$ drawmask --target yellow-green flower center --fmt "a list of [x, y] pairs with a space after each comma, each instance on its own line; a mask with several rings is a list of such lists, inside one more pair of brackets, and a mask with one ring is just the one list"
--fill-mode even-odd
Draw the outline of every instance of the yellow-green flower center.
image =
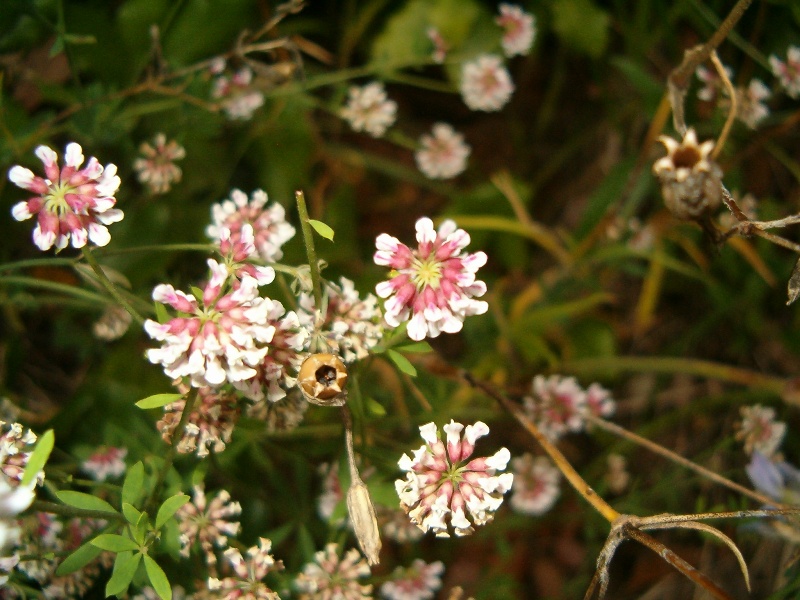
[[427, 286], [437, 289], [442, 276], [441, 269], [441, 262], [437, 260], [434, 253], [431, 253], [427, 259], [414, 258], [413, 265], [414, 272], [412, 276], [412, 280], [419, 291]]
[[66, 184], [54, 183], [49, 185], [48, 193], [44, 196], [45, 200], [44, 210], [62, 217], [65, 213], [74, 212], [64, 197], [74, 190], [74, 187]]

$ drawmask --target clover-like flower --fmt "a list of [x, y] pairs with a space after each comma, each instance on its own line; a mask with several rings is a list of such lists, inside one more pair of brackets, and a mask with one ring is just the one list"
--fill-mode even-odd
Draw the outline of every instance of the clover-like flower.
[[514, 488], [510, 501], [510, 506], [516, 511], [526, 515], [537, 516], [546, 513], [555, 503], [560, 493], [560, 472], [547, 457], [541, 456], [535, 457], [528, 452], [512, 459], [511, 464], [514, 475]]
[[510, 458], [510, 452], [504, 447], [490, 457], [469, 459], [474, 450], [476, 440], [490, 432], [488, 426], [481, 421], [467, 427], [452, 421], [442, 428], [446, 434], [446, 444], [441, 441], [437, 426], [432, 422], [418, 428], [425, 444], [413, 453], [413, 458], [404, 454], [398, 464], [407, 477], [394, 483], [402, 506], [414, 523], [424, 531], [433, 531], [437, 537], [450, 537], [450, 529], [458, 536], [468, 535], [478, 526], [490, 522], [503, 500], [503, 494], [511, 488], [514, 475], [510, 473], [495, 474], [505, 469]]
[[757, 404], [752, 406], [745, 406], [740, 408], [741, 422], [737, 424], [736, 440], [744, 442], [744, 449], [747, 454], [752, 454], [756, 451], [767, 457], [773, 456], [783, 440], [787, 427], [786, 423], [776, 420], [776, 414], [773, 408]]
[[213, 223], [207, 227], [206, 234], [219, 243], [225, 234], [230, 244], [236, 244], [243, 234], [244, 225], [248, 224], [252, 226], [254, 238], [253, 242], [260, 258], [267, 262], [275, 262], [281, 259], [283, 255], [281, 247], [295, 235], [295, 228], [286, 221], [285, 209], [278, 202], [267, 205], [268, 199], [267, 194], [261, 189], [254, 190], [250, 197], [239, 189], [233, 189], [229, 198], [212, 206], [212, 215]]
[[444, 563], [437, 561], [429, 564], [420, 559], [415, 559], [409, 568], [398, 567], [391, 575], [391, 579], [383, 584], [380, 589], [382, 596], [388, 600], [429, 600], [433, 598], [436, 591], [440, 589], [442, 584], [442, 575], [444, 571]]
[[220, 106], [230, 120], [249, 120], [258, 108], [264, 104], [264, 94], [253, 86], [253, 70], [246, 66], [229, 75], [223, 74], [218, 75], [213, 82], [212, 97], [220, 102]]
[[104, 481], [110, 478], [116, 478], [125, 473], [126, 465], [124, 460], [127, 454], [127, 448], [121, 447], [105, 446], [99, 448], [88, 457], [81, 465], [81, 469], [97, 481]]
[[[230, 441], [234, 428], [240, 417], [237, 395], [229, 392], [202, 387], [197, 390], [197, 398], [185, 426], [183, 434], [176, 447], [177, 451], [184, 454], [196, 452], [198, 458], [204, 458], [211, 452], [217, 453], [222, 452]], [[156, 425], [164, 441], [171, 444], [174, 432], [179, 423], [187, 400], [183, 398], [164, 406], [164, 414]], [[188, 386], [179, 386], [184, 394], [189, 393]]]
[[506, 3], [500, 3], [499, 8], [500, 15], [495, 18], [496, 23], [502, 27], [504, 32], [501, 42], [505, 55], [509, 57], [528, 54], [533, 43], [536, 32], [534, 16], [523, 11], [519, 6]]
[[415, 160], [420, 171], [431, 179], [451, 179], [465, 170], [471, 150], [470, 146], [464, 142], [464, 136], [456, 131], [447, 123], [435, 123], [430, 134], [423, 134], [420, 138], [419, 144], [420, 148], [415, 152]]
[[377, 251], [373, 257], [376, 264], [391, 267], [390, 279], [376, 285], [377, 296], [386, 299], [384, 318], [389, 326], [395, 327], [408, 320], [408, 336], [418, 342], [426, 337], [438, 337], [441, 332], [452, 333], [460, 331], [466, 316], [482, 314], [488, 310], [488, 303], [474, 299], [486, 293], [486, 283], [475, 279], [476, 271], [487, 262], [486, 254], [482, 252], [467, 254], [462, 251], [470, 242], [470, 236], [450, 220], [444, 221], [436, 232], [432, 220], [426, 217], [418, 220], [416, 226], [417, 249], [413, 250], [387, 234], [380, 234], [376, 241]]
[[270, 540], [265, 538], [259, 538], [259, 544], [248, 549], [245, 558], [237, 548], [229, 548], [223, 553], [234, 570], [234, 575], [223, 579], [209, 578], [208, 589], [217, 593], [222, 600], [280, 600], [280, 596], [263, 581], [268, 574], [284, 569], [282, 561], [276, 561], [270, 553], [272, 544]]
[[465, 103], [471, 110], [492, 111], [499, 111], [509, 100], [515, 88], [510, 75], [499, 56], [488, 54], [480, 56], [475, 60], [464, 63], [462, 69], [460, 89], [462, 97]]
[[248, 417], [264, 421], [267, 432], [284, 432], [293, 430], [301, 423], [309, 405], [298, 388], [293, 388], [285, 397], [275, 401], [271, 401], [266, 398], [256, 402], [246, 410]]
[[350, 87], [346, 106], [340, 110], [340, 114], [350, 125], [354, 131], [364, 131], [376, 138], [383, 136], [386, 131], [396, 120], [397, 103], [388, 99], [383, 84], [379, 82], [372, 82], [362, 87], [354, 86]]
[[536, 375], [532, 383], [532, 395], [525, 397], [523, 401], [527, 413], [544, 435], [551, 439], [556, 440], [568, 432], [579, 432], [585, 427], [585, 413], [587, 409], [587, 394], [580, 386], [575, 378], [552, 375], [546, 378], [541, 375]]
[[311, 338], [310, 347], [339, 355], [345, 363], [351, 363], [366, 357], [383, 337], [382, 316], [375, 296], [369, 293], [362, 299], [351, 280], [341, 277], [339, 286], [331, 281], [326, 284], [323, 305], [327, 307], [324, 317], [315, 306], [313, 295], [306, 293], [300, 294], [298, 317], [302, 326], [309, 332]]
[[58, 252], [71, 243], [74, 248], [83, 248], [89, 240], [97, 246], [106, 246], [110, 240], [110, 235], [106, 226], [122, 220], [124, 212], [115, 208], [116, 200], [114, 196], [120, 184], [116, 166], [110, 163], [104, 167], [92, 156], [83, 168], [84, 158], [81, 146], [75, 142], [66, 145], [64, 166], [59, 168], [57, 152], [43, 145], [36, 148], [35, 153], [44, 164], [45, 178], [38, 176], [28, 169], [18, 165], [11, 168], [8, 173], [9, 180], [17, 186], [36, 195], [12, 207], [12, 216], [18, 221], [23, 221], [37, 215], [37, 224], [33, 232], [33, 241], [43, 252], [54, 246]]
[[258, 372], [256, 368], [270, 351], [267, 345], [272, 339], [276, 329], [268, 320], [275, 301], [258, 296], [258, 282], [250, 277], [245, 277], [238, 288], [224, 295], [214, 295], [213, 291], [219, 293], [220, 285], [213, 278], [206, 286], [202, 302], [168, 284], [159, 284], [153, 291], [153, 300], [170, 305], [179, 314], [163, 324], [150, 320], [143, 327], [150, 337], [163, 343], [161, 348], [147, 350], [147, 356], [151, 363], [162, 365], [166, 374], [172, 379], [189, 377], [193, 387], [218, 387], [227, 381], [236, 384], [255, 377]]
[[356, 549], [349, 550], [340, 558], [337, 552], [337, 543], [328, 543], [323, 550], [316, 552], [314, 562], [306, 564], [295, 583], [297, 589], [300, 593], [299, 600], [371, 600], [372, 585], [361, 585], [358, 580], [371, 574], [370, 568], [366, 561]]
[[181, 555], [188, 556], [195, 545], [199, 544], [208, 564], [212, 566], [216, 564], [215, 548], [224, 548], [228, 546], [228, 537], [236, 535], [239, 531], [240, 525], [237, 519], [241, 513], [241, 505], [237, 502], [232, 502], [230, 495], [226, 490], [220, 490], [210, 501], [205, 494], [204, 485], [193, 486], [192, 501], [183, 505], [176, 513], [180, 531]]
[[184, 159], [186, 150], [175, 140], [168, 141], [163, 133], [157, 133], [153, 140], [153, 145], [144, 141], [140, 146], [140, 152], [142, 156], [136, 159], [133, 164], [139, 182], [147, 186], [152, 194], [163, 194], [169, 191], [174, 183], [180, 182], [182, 175], [181, 169], [173, 161]]
[[694, 130], [689, 128], [681, 143], [665, 135], [659, 138], [667, 150], [667, 155], [654, 163], [653, 171], [660, 181], [662, 193], [666, 207], [678, 218], [688, 220], [701, 218], [713, 212], [719, 207], [722, 197], [722, 170], [710, 155], [715, 145], [711, 139], [699, 144]]
[[[37, 440], [36, 434], [30, 429], [25, 429], [19, 422], [9, 423], [0, 420], [0, 478], [5, 479], [12, 488], [16, 488], [20, 484], [32, 450]], [[36, 479], [40, 484], [43, 480], [44, 473], [40, 472]]]
[[787, 58], [786, 62], [781, 61], [777, 56], [773, 55], [768, 58], [773, 72], [791, 98], [796, 98], [800, 97], [800, 47], [796, 46], [789, 46], [787, 53]]
[[768, 116], [770, 112], [769, 108], [764, 102], [771, 96], [771, 92], [761, 80], [757, 79], [752, 79], [746, 88], [736, 88], [737, 102], [737, 118], [747, 125], [750, 129], [755, 129], [759, 122]]

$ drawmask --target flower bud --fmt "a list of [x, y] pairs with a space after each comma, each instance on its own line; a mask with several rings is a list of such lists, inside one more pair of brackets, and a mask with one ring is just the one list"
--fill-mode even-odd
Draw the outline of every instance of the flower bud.
[[346, 500], [351, 523], [362, 551], [370, 565], [377, 565], [379, 561], [379, 553], [382, 546], [374, 507], [371, 500], [367, 486], [360, 479], [356, 479], [351, 483]]

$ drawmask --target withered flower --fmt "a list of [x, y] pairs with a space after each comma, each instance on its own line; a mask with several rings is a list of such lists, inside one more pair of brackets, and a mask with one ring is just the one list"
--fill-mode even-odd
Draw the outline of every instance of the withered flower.
[[714, 147], [714, 140], [708, 140], [699, 145], [694, 129], [688, 129], [681, 143], [667, 136], [662, 136], [658, 139], [666, 147], [667, 155], [654, 163], [653, 172], [659, 178], [665, 205], [677, 218], [688, 220], [698, 220], [703, 219], [718, 208], [722, 199], [722, 170], [710, 155]]

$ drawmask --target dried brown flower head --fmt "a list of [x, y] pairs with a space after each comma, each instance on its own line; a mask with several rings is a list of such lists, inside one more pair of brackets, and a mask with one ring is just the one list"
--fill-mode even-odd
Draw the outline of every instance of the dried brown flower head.
[[665, 205], [677, 218], [688, 220], [698, 220], [715, 211], [722, 202], [722, 170], [711, 156], [715, 141], [709, 140], [699, 144], [694, 130], [689, 128], [681, 143], [667, 136], [662, 136], [658, 139], [666, 147], [667, 155], [654, 163], [653, 171], [660, 181]]

